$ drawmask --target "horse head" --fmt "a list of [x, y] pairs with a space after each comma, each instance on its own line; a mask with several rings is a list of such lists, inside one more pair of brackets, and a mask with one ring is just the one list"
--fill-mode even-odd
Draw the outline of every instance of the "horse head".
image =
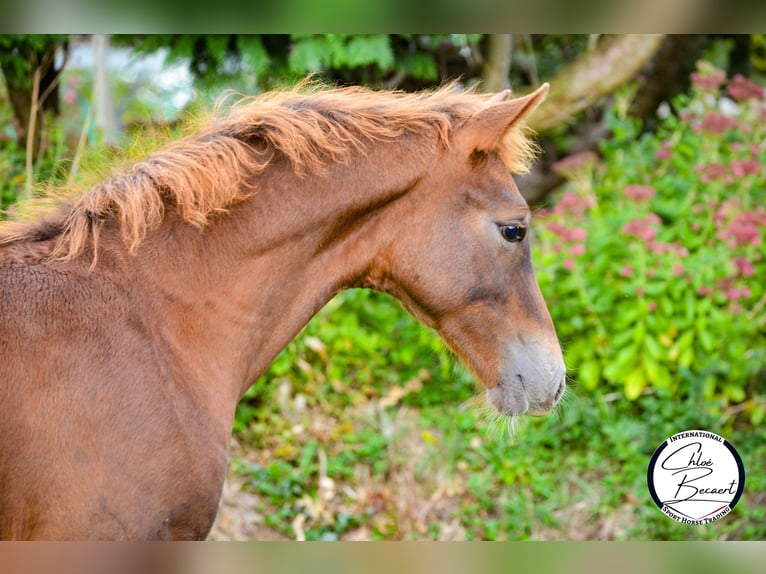
[[514, 165], [514, 155], [529, 153], [520, 130], [524, 119], [544, 99], [548, 85], [525, 97], [506, 101], [507, 93], [499, 94], [452, 131], [451, 145], [444, 148], [436, 168], [422, 177], [408, 195], [407, 207], [395, 216], [398, 229], [378, 260], [378, 286], [396, 296], [415, 317], [435, 329], [485, 386], [490, 403], [503, 415], [544, 414], [560, 400], [565, 388], [565, 365], [554, 327], [534, 274], [530, 252], [531, 212], [516, 185], [509, 167]]

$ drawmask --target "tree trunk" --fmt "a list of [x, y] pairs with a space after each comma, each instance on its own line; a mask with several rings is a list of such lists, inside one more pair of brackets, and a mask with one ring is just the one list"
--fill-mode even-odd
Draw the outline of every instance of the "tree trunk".
[[666, 37], [655, 55], [644, 67], [640, 72], [644, 79], [631, 105], [629, 112], [631, 116], [638, 118], [645, 122], [651, 121], [660, 103], [671, 100], [673, 96], [687, 89], [689, 85], [689, 76], [694, 70], [697, 59], [703, 50], [711, 44], [714, 38], [709, 35], [679, 35], [673, 34]]
[[95, 125], [100, 132], [104, 143], [109, 144], [117, 143], [119, 137], [119, 128], [109, 81], [107, 59], [109, 47], [109, 39], [107, 35], [99, 34], [93, 36], [92, 41], [94, 52], [94, 75], [93, 104], [95, 113]]
[[512, 34], [490, 34], [487, 40], [487, 50], [486, 57], [482, 71], [481, 90], [485, 92], [498, 92], [511, 87], [509, 78], [511, 67], [513, 43], [513, 38]]

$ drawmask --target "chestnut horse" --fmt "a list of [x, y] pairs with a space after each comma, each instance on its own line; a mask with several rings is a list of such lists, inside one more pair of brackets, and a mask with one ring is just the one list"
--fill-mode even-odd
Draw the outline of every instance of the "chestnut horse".
[[547, 85], [528, 96], [509, 100], [507, 91], [491, 98], [450, 88], [419, 94], [375, 92], [359, 88], [322, 89], [310, 86], [239, 102], [228, 113], [65, 202], [58, 211], [30, 222], [6, 224], [0, 232], [0, 539], [204, 539], [216, 515], [227, 466], [227, 453], [236, 404], [247, 388], [324, 304], [344, 288], [365, 287], [392, 294], [420, 321], [436, 330], [485, 386], [489, 402], [503, 415], [543, 414], [559, 401], [565, 386], [565, 366], [552, 322], [533, 273], [529, 244], [530, 212], [511, 175], [526, 168], [535, 150], [524, 135], [523, 120], [545, 97]]

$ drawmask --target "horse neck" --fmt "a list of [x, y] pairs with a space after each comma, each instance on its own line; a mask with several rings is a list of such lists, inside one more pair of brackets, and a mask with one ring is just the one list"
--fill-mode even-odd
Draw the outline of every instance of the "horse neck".
[[171, 214], [151, 240], [144, 257], [138, 257], [135, 265], [137, 272], [152, 276], [153, 317], [161, 322], [160, 334], [194, 376], [227, 382], [230, 396], [235, 402], [322, 306], [340, 290], [361, 283], [378, 251], [388, 205], [407, 194], [427, 168], [433, 148], [381, 143], [372, 155], [374, 162], [357, 157], [352, 161], [330, 167], [324, 176], [299, 178], [286, 162], [276, 161], [259, 177], [256, 193], [211, 223], [201, 234]]

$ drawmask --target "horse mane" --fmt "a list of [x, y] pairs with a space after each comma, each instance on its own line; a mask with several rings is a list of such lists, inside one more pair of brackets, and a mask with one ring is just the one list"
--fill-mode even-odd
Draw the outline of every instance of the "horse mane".
[[[200, 228], [206, 226], [214, 213], [221, 212], [246, 198], [258, 188], [258, 174], [266, 169], [276, 154], [284, 156], [298, 176], [324, 172], [331, 163], [346, 161], [353, 152], [364, 155], [374, 142], [394, 140], [408, 133], [434, 137], [448, 148], [452, 131], [481, 108], [487, 97], [467, 91], [460, 91], [452, 84], [432, 92], [412, 93], [375, 91], [360, 87], [326, 88], [306, 81], [291, 90], [274, 92], [233, 102], [224, 117], [210, 119], [197, 134], [173, 142], [127, 169], [118, 171], [67, 202], [53, 217], [25, 223], [6, 223], [0, 233], [0, 246], [12, 243], [55, 239], [52, 256], [58, 259], [73, 259], [91, 243], [95, 257], [100, 232], [106, 221], [115, 221], [128, 250], [134, 253], [149, 231], [159, 225], [168, 206], [173, 206], [184, 221]], [[509, 169], [516, 173], [526, 172], [535, 150], [521, 129], [513, 129], [496, 149]]]

